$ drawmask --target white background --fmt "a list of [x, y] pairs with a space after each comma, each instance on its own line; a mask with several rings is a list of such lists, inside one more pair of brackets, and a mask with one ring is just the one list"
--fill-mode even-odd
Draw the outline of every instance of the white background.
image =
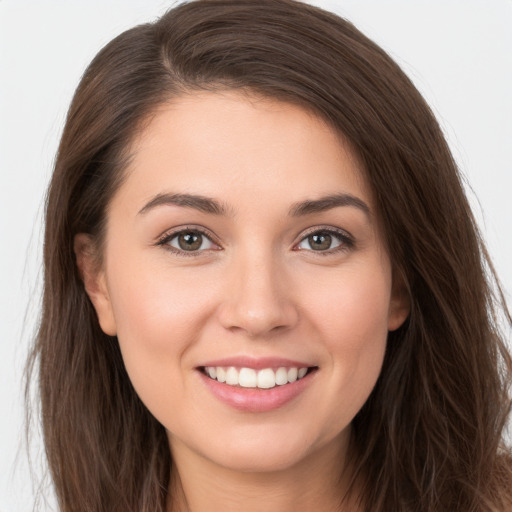
[[[29, 511], [32, 507], [32, 486], [23, 441], [22, 373], [28, 345], [37, 320], [40, 288], [41, 228], [42, 203], [68, 104], [84, 68], [100, 48], [118, 33], [138, 23], [152, 20], [172, 5], [172, 1], [154, 0], [0, 0], [0, 421], [0, 512]], [[349, 19], [390, 53], [413, 79], [438, 116], [457, 160], [473, 190], [469, 193], [509, 300], [512, 292], [512, 232], [510, 228], [512, 215], [512, 0], [317, 0], [317, 5], [335, 10]], [[36, 439], [35, 472], [40, 461], [36, 451], [42, 447]]]

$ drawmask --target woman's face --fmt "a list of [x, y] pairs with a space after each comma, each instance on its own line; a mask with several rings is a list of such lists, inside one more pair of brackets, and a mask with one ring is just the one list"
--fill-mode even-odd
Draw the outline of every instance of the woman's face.
[[374, 206], [356, 154], [324, 122], [296, 106], [232, 92], [189, 94], [161, 107], [133, 144], [133, 157], [123, 183], [109, 206], [102, 269], [94, 274], [86, 258], [79, 257], [88, 290], [104, 331], [117, 335], [129, 377], [142, 401], [168, 432], [171, 448], [178, 459], [193, 456], [233, 469], [263, 471], [289, 468], [317, 453], [336, 451], [347, 444], [351, 421], [367, 399], [381, 370], [388, 330], [396, 329], [404, 320], [409, 309], [397, 285], [393, 286], [391, 265], [384, 246]]

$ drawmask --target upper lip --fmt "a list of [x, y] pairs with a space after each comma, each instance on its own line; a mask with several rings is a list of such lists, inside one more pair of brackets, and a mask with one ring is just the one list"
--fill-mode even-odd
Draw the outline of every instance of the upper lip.
[[247, 356], [235, 356], [226, 358], [211, 360], [199, 365], [199, 367], [240, 367], [251, 368], [256, 370], [260, 369], [286, 367], [307, 368], [313, 366], [312, 364], [286, 358], [276, 357], [256, 357], [258, 358]]

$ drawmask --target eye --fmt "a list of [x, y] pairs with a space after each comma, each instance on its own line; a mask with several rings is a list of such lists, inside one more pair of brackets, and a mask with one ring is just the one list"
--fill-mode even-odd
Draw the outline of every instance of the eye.
[[180, 253], [185, 252], [192, 253], [206, 250], [217, 249], [218, 247], [206, 234], [198, 230], [191, 229], [187, 229], [177, 232], [175, 232], [163, 238], [159, 243], [159, 244], [167, 247]]
[[346, 234], [332, 230], [319, 230], [312, 232], [302, 239], [296, 247], [299, 250], [310, 250], [318, 252], [335, 252], [338, 250], [347, 249], [353, 246], [352, 239]]

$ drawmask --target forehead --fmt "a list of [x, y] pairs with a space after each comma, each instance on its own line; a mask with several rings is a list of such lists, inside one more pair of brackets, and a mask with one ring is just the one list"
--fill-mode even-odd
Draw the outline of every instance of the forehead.
[[192, 193], [225, 199], [236, 207], [237, 202], [260, 204], [264, 201], [287, 203], [343, 192], [362, 196], [370, 202], [370, 194], [363, 177], [363, 168], [356, 153], [344, 138], [319, 117], [304, 109], [292, 104], [238, 92], [227, 91], [186, 94], [160, 106], [146, 122], [131, 146], [131, 157], [125, 182], [120, 191], [122, 196], [130, 195], [132, 201], [141, 203], [156, 193], [167, 192]]

